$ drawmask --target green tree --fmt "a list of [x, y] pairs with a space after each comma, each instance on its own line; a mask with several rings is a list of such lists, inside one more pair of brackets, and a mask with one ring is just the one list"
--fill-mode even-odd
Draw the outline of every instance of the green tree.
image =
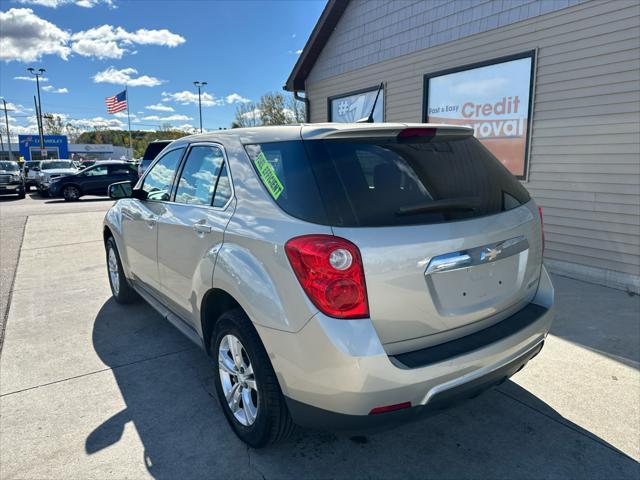
[[258, 103], [248, 102], [237, 106], [235, 114], [235, 118], [231, 125], [231, 128], [250, 127], [261, 125], [283, 125], [304, 122], [305, 116], [304, 103], [297, 101], [291, 94], [285, 95], [279, 92], [270, 92], [263, 95]]
[[46, 134], [51, 135], [62, 135], [66, 129], [61, 116], [49, 113], [43, 114], [43, 129]]
[[285, 110], [285, 98], [280, 92], [270, 92], [261, 97], [258, 108], [260, 111], [260, 119], [262, 125], [283, 125], [288, 123], [288, 117]]
[[253, 102], [238, 104], [235, 114], [235, 120], [231, 126], [232, 128], [249, 127], [260, 125], [260, 112], [257, 105]]
[[[142, 156], [149, 142], [156, 140], [173, 140], [189, 134], [185, 132], [176, 130], [164, 131], [144, 131], [132, 130], [131, 134], [132, 138], [132, 145], [134, 152], [134, 157], [138, 158]], [[83, 132], [77, 139], [77, 143], [113, 144], [114, 146], [129, 147], [129, 140], [128, 131], [116, 130], [95, 130]]]

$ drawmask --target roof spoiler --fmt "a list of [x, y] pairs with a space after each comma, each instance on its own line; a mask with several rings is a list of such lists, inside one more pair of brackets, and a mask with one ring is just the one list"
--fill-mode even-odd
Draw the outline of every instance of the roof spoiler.
[[413, 137], [419, 138], [432, 137], [465, 137], [472, 136], [474, 132], [473, 128], [461, 126], [417, 124], [409, 125], [385, 126], [382, 124], [376, 124], [365, 127], [340, 129], [328, 129], [318, 132], [309, 132], [309, 135], [304, 135], [305, 138], [344, 139], [375, 138], [401, 138], [406, 140]]

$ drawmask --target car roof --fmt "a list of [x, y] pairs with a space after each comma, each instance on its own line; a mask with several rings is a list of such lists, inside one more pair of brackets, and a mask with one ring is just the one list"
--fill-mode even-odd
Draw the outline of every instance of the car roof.
[[375, 136], [379, 134], [396, 135], [399, 131], [409, 128], [433, 128], [445, 130], [449, 133], [469, 134], [474, 131], [469, 127], [456, 125], [421, 123], [315, 123], [313, 124], [300, 124], [277, 126], [265, 126], [231, 129], [187, 136], [174, 141], [173, 145], [177, 146], [182, 144], [198, 142], [217, 141], [227, 138], [234, 137], [240, 140], [242, 144], [260, 143], [306, 139], [341, 138], [348, 136]]

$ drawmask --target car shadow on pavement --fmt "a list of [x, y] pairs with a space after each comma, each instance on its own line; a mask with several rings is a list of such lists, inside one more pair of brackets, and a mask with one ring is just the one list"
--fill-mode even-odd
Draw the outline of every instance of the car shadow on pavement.
[[250, 449], [240, 442], [231, 431], [215, 397], [213, 364], [199, 348], [192, 344], [143, 302], [123, 307], [111, 299], [103, 305], [94, 322], [92, 339], [94, 347], [103, 362], [110, 366], [125, 404], [120, 413], [105, 412], [103, 423], [86, 434], [85, 450], [90, 456], [120, 441], [128, 423], [132, 423], [143, 445], [145, 467], [156, 479], [193, 478], [434, 478], [539, 478], [543, 477], [584, 478], [637, 478], [640, 471], [638, 463], [580, 426], [567, 420], [535, 396], [511, 381], [476, 398], [432, 417], [376, 435], [349, 437], [332, 433], [300, 429], [288, 441], [260, 450]]

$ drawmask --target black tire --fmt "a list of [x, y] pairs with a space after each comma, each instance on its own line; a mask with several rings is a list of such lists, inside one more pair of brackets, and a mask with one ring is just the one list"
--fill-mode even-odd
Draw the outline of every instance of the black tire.
[[[109, 237], [106, 242], [105, 247], [106, 253], [107, 269], [110, 287], [114, 298], [119, 304], [128, 304], [137, 301], [139, 297], [136, 291], [131, 286], [123, 271], [122, 265], [115, 241], [113, 237]], [[110, 250], [114, 250], [113, 251], [117, 265], [118, 286], [116, 287], [112, 279], [110, 267]]]
[[258, 393], [258, 406], [256, 418], [253, 424], [245, 426], [236, 419], [227, 402], [223, 392], [221, 379], [218, 370], [214, 374], [215, 387], [219, 402], [227, 420], [238, 437], [245, 443], [254, 448], [260, 448], [285, 439], [292, 433], [295, 427], [288, 410], [276, 376], [266, 351], [255, 329], [244, 311], [240, 309], [234, 309], [224, 313], [217, 322], [211, 340], [211, 355], [216, 366], [218, 365], [218, 353], [220, 344], [223, 338], [230, 333], [239, 339], [252, 365]]
[[20, 199], [24, 199], [26, 196], [25, 190], [19, 190], [18, 194], [18, 198]]
[[79, 188], [74, 185], [68, 185], [62, 188], [62, 194], [65, 201], [75, 201], [79, 200], [81, 194]]

